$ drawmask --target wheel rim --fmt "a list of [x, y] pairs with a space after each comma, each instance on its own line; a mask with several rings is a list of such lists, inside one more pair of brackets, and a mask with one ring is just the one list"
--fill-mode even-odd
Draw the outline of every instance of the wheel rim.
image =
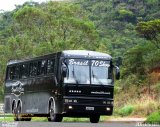
[[20, 121], [21, 117], [20, 115], [21, 109], [21, 108], [22, 107], [18, 106], [17, 111], [17, 117]]
[[50, 118], [52, 121], [55, 117], [55, 105], [53, 101], [52, 100], [50, 107]]

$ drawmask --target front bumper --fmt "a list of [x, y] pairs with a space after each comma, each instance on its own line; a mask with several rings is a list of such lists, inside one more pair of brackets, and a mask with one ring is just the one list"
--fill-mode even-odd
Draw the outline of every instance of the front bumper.
[[[80, 97], [72, 99], [71, 97], [65, 97], [64, 100], [64, 105], [63, 112], [66, 114], [85, 114], [83, 115], [91, 114], [108, 115], [112, 115], [113, 109], [113, 99], [97, 98], [92, 98]], [[111, 102], [109, 105], [108, 102]], [[66, 101], [67, 100], [69, 101]], [[105, 102], [107, 103], [104, 103]]]

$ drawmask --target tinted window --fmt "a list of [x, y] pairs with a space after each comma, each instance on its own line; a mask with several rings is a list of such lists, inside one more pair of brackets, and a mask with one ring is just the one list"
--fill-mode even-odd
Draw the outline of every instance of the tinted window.
[[68, 72], [67, 77], [64, 78], [64, 82], [66, 83], [81, 84], [90, 84], [90, 75], [89, 64], [89, 60], [79, 59], [69, 59], [67, 60], [68, 68]]
[[19, 77], [20, 73], [20, 69], [19, 66], [16, 66], [15, 69], [15, 75], [14, 79], [20, 78]]
[[39, 61], [38, 64], [38, 70], [37, 75], [44, 75], [46, 73], [47, 61], [48, 60], [41, 60], [43, 61]]
[[31, 77], [34, 76], [38, 75], [37, 74], [37, 62], [32, 62], [34, 63], [30, 63], [30, 70], [29, 68], [30, 72], [31, 73], [29, 73]]
[[10, 80], [14, 78], [15, 69], [12, 67], [8, 67], [7, 78], [8, 79]]
[[19, 78], [19, 67], [17, 66], [12, 66], [14, 67], [9, 67], [8, 70], [7, 79], [9, 79], [10, 80]]
[[21, 78], [27, 78], [28, 76], [28, 64], [22, 64], [21, 67]]
[[91, 83], [97, 85], [109, 85], [111, 84], [113, 80], [112, 79], [112, 75], [111, 77], [112, 73], [110, 63], [110, 61], [98, 60], [91, 60]]
[[55, 60], [53, 59], [52, 59], [48, 60], [47, 64], [48, 62], [47, 67], [47, 73], [53, 73], [54, 71]]

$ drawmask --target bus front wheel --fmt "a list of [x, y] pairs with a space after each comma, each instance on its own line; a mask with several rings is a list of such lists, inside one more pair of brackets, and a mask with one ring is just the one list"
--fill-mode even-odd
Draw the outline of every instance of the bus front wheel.
[[98, 123], [100, 118], [100, 115], [93, 115], [91, 116], [90, 117], [90, 122], [93, 123]]
[[57, 122], [61, 122], [63, 118], [61, 114], [56, 114], [55, 111], [56, 106], [55, 108], [55, 102], [53, 101], [51, 101], [49, 108], [49, 116], [48, 121]]

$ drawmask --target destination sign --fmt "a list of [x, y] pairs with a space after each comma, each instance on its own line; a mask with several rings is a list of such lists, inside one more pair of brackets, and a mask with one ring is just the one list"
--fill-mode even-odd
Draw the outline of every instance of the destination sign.
[[69, 61], [69, 65], [73, 65], [84, 66], [88, 66], [89, 64], [89, 60], [75, 59], [70, 59]]
[[[82, 66], [88, 66], [89, 64], [89, 60], [77, 59], [69, 59], [69, 65], [73, 65]], [[98, 67], [110, 67], [110, 65], [108, 61], [95, 60], [91, 60], [91, 66]]]
[[110, 65], [108, 61], [102, 61], [96, 60], [92, 60], [91, 62], [91, 66], [100, 67], [110, 67]]

